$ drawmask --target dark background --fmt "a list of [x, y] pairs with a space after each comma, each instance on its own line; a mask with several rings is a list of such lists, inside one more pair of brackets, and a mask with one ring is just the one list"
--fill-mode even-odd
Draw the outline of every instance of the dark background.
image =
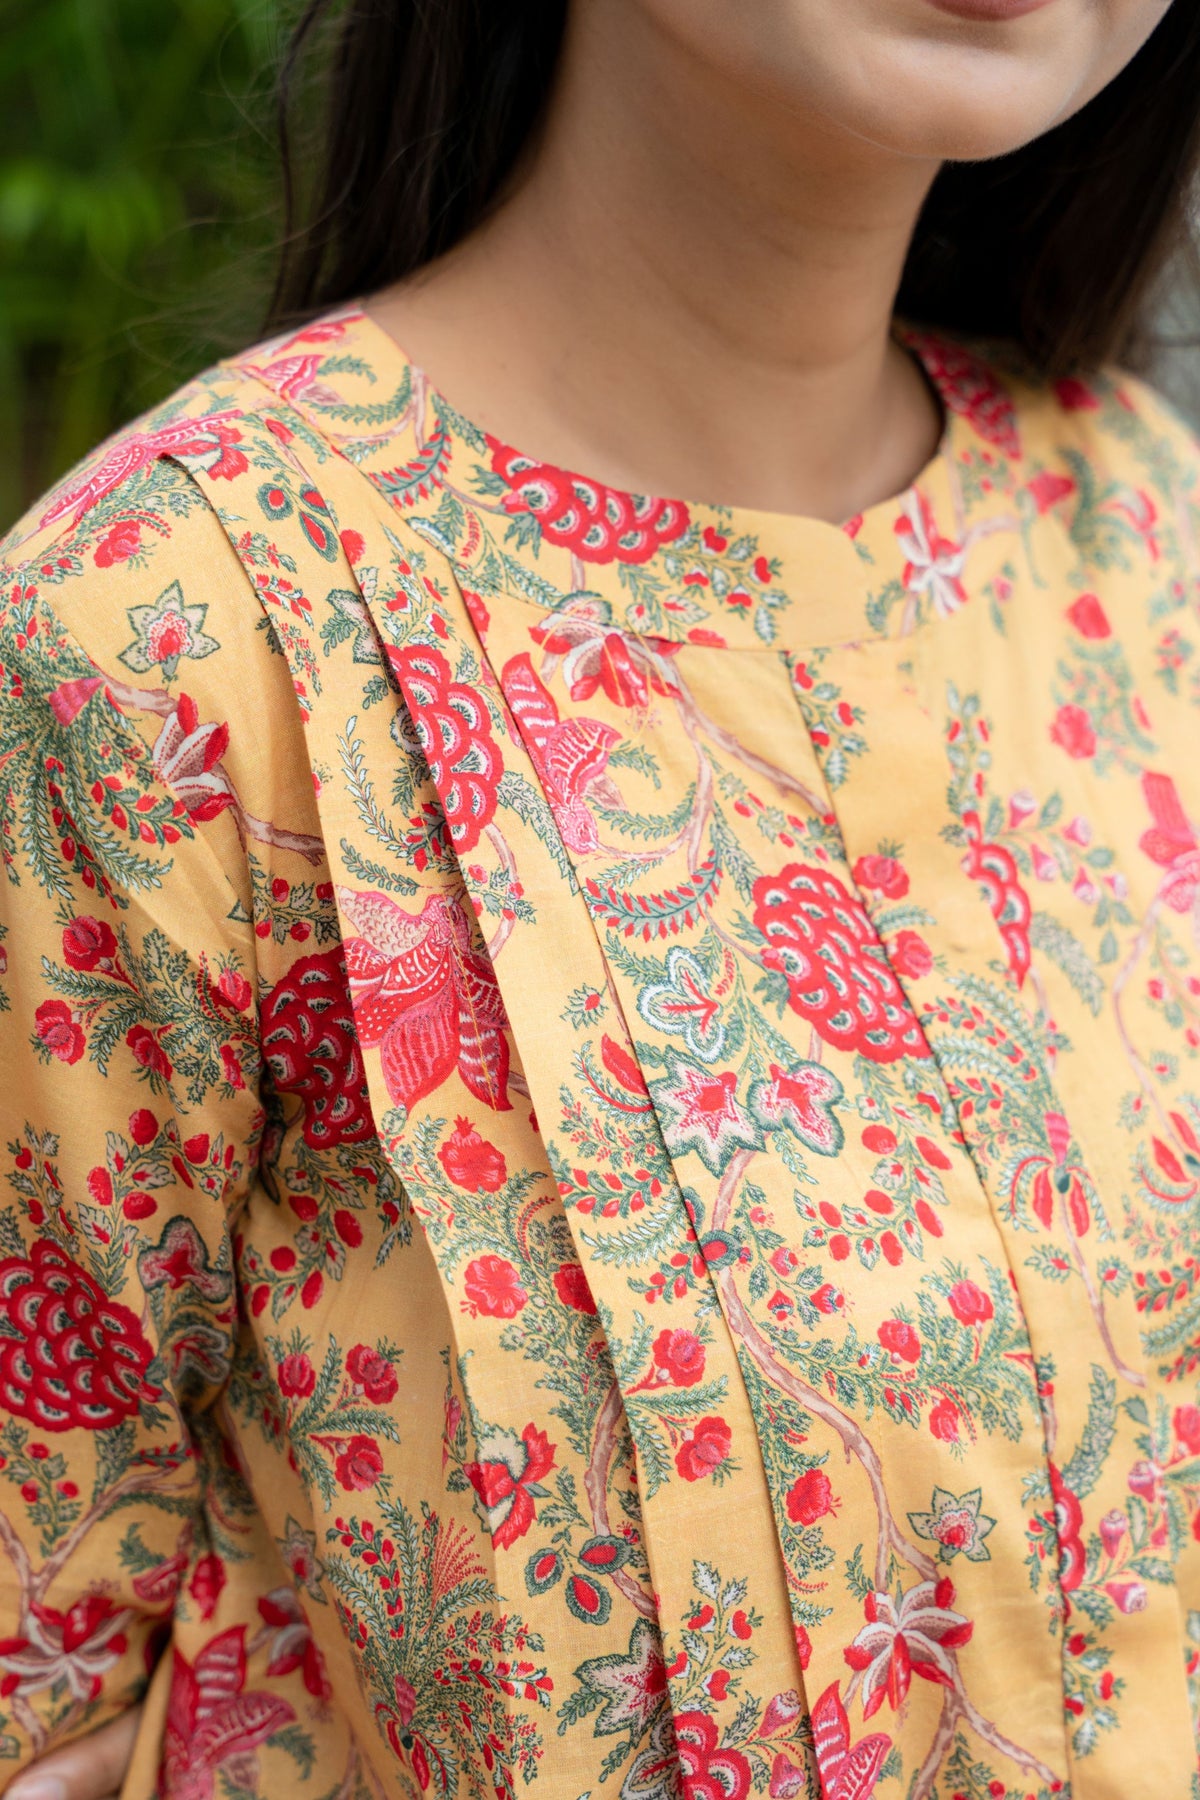
[[[0, 532], [62, 473], [121, 423], [152, 405], [212, 359], [260, 336], [278, 219], [272, 93], [275, 69], [296, 0], [0, 0]], [[1165, 355], [1153, 374], [1160, 386], [1200, 424], [1200, 350]], [[1181, 301], [1171, 325], [1191, 325]]]

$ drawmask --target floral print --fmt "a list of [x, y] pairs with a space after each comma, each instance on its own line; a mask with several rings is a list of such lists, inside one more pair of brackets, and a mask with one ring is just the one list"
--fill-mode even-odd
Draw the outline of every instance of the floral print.
[[0, 1014], [5, 1066], [0, 1272], [0, 1777], [150, 1691], [132, 1798], [292, 1792], [450, 1800], [750, 1800], [1099, 1800], [1114, 1793], [1196, 1794], [1199, 1597], [1200, 799], [1195, 764], [1200, 448], [1168, 403], [1118, 368], [1047, 387], [1008, 348], [895, 325], [941, 397], [943, 441], [912, 487], [841, 524], [620, 492], [509, 446], [465, 419], [355, 306], [222, 363], [107, 445], [10, 533], [0, 574]]

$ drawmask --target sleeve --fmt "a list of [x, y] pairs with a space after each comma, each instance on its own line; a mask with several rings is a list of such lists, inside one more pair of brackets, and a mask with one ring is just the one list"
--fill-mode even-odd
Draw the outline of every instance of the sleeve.
[[[155, 513], [140, 495], [142, 531], [73, 534], [0, 573], [0, 1164], [0, 1786], [49, 1745], [90, 1730], [139, 1696], [169, 1635], [172, 1610], [199, 1578], [204, 1490], [220, 1454], [203, 1421], [229, 1379], [237, 1338], [233, 1226], [258, 1171], [264, 1122], [256, 999], [261, 972], [255, 910], [275, 856], [311, 875], [320, 840], [271, 825], [273, 810], [295, 801], [294, 774], [272, 750], [275, 722], [296, 712], [286, 667], [261, 630], [261, 611], [221, 528], [178, 469], [167, 504]], [[249, 679], [255, 707], [238, 702]]]

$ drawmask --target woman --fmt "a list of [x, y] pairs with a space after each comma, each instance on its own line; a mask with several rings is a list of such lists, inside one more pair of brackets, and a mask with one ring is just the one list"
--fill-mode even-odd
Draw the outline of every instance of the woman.
[[330, 51], [330, 127], [317, 224], [291, 243], [272, 339], [216, 367], [112, 441], [13, 531], [5, 580], [5, 1115], [2, 1730], [8, 1771], [100, 1726], [82, 1755], [53, 1754], [8, 1792], [104, 1793], [133, 1745], [123, 1794], [675, 1798], [1194, 1794], [1200, 1648], [1200, 1422], [1196, 1294], [1200, 1113], [1197, 440], [1125, 361], [1193, 172], [1200, 22], [1158, 0], [792, 0], [792, 5], [602, 0], [480, 20], [469, 6], [351, 8]]

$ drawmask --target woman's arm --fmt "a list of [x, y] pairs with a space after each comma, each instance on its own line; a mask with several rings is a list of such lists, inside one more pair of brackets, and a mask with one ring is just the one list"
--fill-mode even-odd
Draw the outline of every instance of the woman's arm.
[[[205, 507], [189, 505], [187, 477], [159, 469], [172, 503], [146, 554], [117, 557], [112, 525], [70, 531], [0, 577], [0, 1171], [0, 1783], [49, 1749], [125, 1712], [141, 1695], [209, 1545], [205, 1496], [216, 1437], [204, 1420], [229, 1377], [237, 1319], [231, 1226], [256, 1175], [262, 1121], [253, 894], [225, 715], [239, 702], [231, 675], [275, 659], [226, 641], [240, 630], [253, 647], [258, 610], [225, 537]], [[110, 1755], [121, 1734], [91, 1741]], [[118, 510], [133, 511], [147, 496], [130, 494]]]

